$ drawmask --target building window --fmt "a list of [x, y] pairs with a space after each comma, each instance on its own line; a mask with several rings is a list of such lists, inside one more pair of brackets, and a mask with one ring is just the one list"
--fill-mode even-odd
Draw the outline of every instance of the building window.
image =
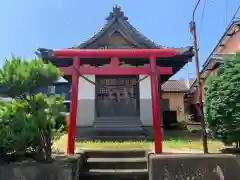
[[48, 93], [50, 94], [54, 94], [55, 92], [55, 86], [48, 86]]

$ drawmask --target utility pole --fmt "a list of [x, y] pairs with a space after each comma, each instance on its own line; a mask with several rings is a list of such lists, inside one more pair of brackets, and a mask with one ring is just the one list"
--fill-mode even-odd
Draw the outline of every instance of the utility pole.
[[196, 69], [197, 83], [197, 107], [199, 118], [200, 118], [201, 126], [202, 134], [201, 132], [202, 137], [203, 147], [204, 153], [208, 153], [207, 135], [206, 128], [206, 124], [204, 118], [203, 104], [202, 97], [202, 84], [200, 76], [199, 65], [198, 47], [197, 42], [196, 26], [195, 19], [195, 13], [197, 8], [200, 3], [201, 0], [198, 0], [198, 1], [194, 9], [192, 16], [192, 20], [190, 24], [190, 30], [193, 38], [194, 52]]

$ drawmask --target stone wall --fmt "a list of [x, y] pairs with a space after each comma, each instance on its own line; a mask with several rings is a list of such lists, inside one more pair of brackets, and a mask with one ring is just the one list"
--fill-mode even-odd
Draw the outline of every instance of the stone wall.
[[78, 180], [79, 178], [79, 174], [82, 162], [83, 162], [82, 158], [83, 157], [79, 155], [76, 155], [72, 156], [59, 156], [55, 157], [55, 161], [51, 163], [43, 163], [37, 162], [31, 161], [33, 162], [27, 161], [9, 164], [6, 164], [0, 165], [0, 180]]
[[149, 157], [149, 180], [239, 180], [240, 176], [240, 167], [237, 158], [238, 157], [234, 155], [220, 154], [166, 154], [162, 155], [150, 154]]

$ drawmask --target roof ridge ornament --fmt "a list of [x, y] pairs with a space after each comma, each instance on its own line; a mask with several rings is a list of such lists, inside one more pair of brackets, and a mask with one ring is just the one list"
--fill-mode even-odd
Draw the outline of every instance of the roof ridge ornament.
[[121, 7], [116, 5], [115, 8], [114, 6], [112, 12], [110, 12], [108, 17], [105, 19], [108, 21], [110, 21], [115, 18], [118, 19], [122, 19], [120, 20], [127, 21], [128, 19], [129, 18], [125, 16], [123, 11], [121, 11]]

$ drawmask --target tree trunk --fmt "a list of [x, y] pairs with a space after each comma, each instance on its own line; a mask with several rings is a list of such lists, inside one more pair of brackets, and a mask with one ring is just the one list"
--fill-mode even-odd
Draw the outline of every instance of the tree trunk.
[[44, 150], [45, 156], [44, 154], [45, 159], [47, 162], [51, 162], [52, 160], [52, 152], [51, 145], [52, 147], [51, 140], [51, 128], [48, 128], [47, 132], [45, 133], [44, 140]]
[[49, 127], [48, 130], [41, 135], [43, 136], [41, 136], [39, 144], [36, 151], [35, 158], [38, 161], [47, 162], [51, 162], [52, 160], [52, 152], [51, 145], [52, 147], [51, 138], [51, 130]]

